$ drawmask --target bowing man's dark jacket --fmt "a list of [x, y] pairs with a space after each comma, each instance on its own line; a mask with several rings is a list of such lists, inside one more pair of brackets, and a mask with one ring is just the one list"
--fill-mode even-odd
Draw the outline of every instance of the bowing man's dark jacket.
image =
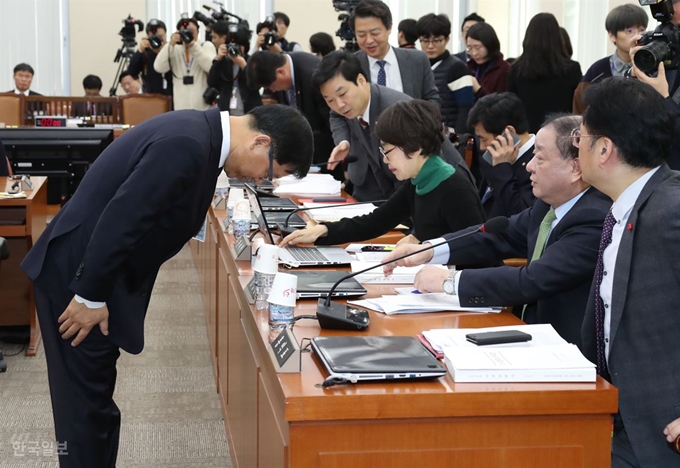
[[22, 267], [39, 288], [46, 293], [68, 290], [88, 300], [106, 302], [109, 312], [109, 337], [117, 346], [134, 355], [142, 350], [144, 342], [143, 332], [144, 320], [154, 282], [161, 265], [176, 254], [188, 240], [200, 230], [211, 202], [218, 175], [223, 168], [218, 168], [223, 137], [219, 109], [205, 111], [186, 110], [163, 114], [134, 127], [119, 138], [103, 152], [88, 171], [75, 194], [52, 221], [22, 263]]

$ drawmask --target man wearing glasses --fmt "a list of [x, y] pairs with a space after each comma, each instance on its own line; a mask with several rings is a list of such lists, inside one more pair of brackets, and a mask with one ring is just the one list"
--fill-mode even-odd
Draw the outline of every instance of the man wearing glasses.
[[[363, 73], [359, 60], [355, 55], [345, 51], [336, 51], [324, 56], [312, 77], [313, 86], [318, 87], [323, 97], [332, 111], [330, 119], [331, 127], [336, 145], [329, 159], [329, 168], [332, 168], [350, 154], [357, 156], [357, 161], [348, 165], [349, 180], [354, 186], [353, 197], [360, 201], [387, 199], [393, 194], [399, 184], [395, 176], [384, 162], [380, 150], [379, 139], [375, 133], [375, 126], [382, 112], [394, 103], [412, 99], [407, 95], [388, 88], [369, 83]], [[446, 138], [439, 156], [474, 182], [463, 159], [450, 142]]]
[[680, 298], [680, 176], [666, 165], [675, 129], [675, 114], [653, 88], [634, 79], [611, 78], [588, 90], [584, 99], [588, 106], [576, 138], [584, 180], [614, 199], [611, 210], [605, 219], [596, 274], [584, 321], [582, 339], [584, 355], [597, 365], [598, 373], [619, 389], [619, 413], [615, 415], [612, 445], [612, 467], [680, 467], [680, 455], [676, 453], [680, 431], [680, 394], [678, 334], [680, 319], [677, 309]]
[[[603, 221], [612, 201], [582, 179], [577, 148], [572, 144], [570, 133], [581, 122], [578, 116], [565, 116], [549, 121], [537, 132], [534, 155], [527, 167], [536, 201], [532, 206], [510, 218], [508, 230], [498, 234], [477, 233], [385, 266], [386, 275], [397, 265], [414, 266], [422, 263], [479, 266], [496, 265], [505, 259], [515, 257], [528, 258], [528, 266], [520, 268], [508, 266], [459, 270], [444, 270], [435, 266], [426, 266], [416, 275], [415, 288], [422, 292], [443, 292], [458, 296], [462, 306], [514, 306], [513, 312], [526, 323], [550, 323], [565, 340], [580, 346], [581, 328], [595, 268]], [[384, 263], [405, 254], [419, 251], [423, 246], [412, 244], [399, 247], [384, 259]], [[426, 242], [433, 245], [477, 228], [455, 232]]]
[[34, 283], [35, 299], [46, 355], [57, 442], [66, 443], [68, 455], [60, 457], [61, 467], [115, 467], [121, 413], [112, 398], [116, 380], [116, 364], [120, 348], [132, 354], [141, 353], [144, 343], [144, 320], [156, 276], [162, 264], [180, 251], [186, 242], [200, 230], [213, 197], [218, 175], [224, 170], [229, 177], [259, 179], [290, 174], [301, 177], [307, 174], [313, 155], [312, 131], [303, 116], [287, 106], [274, 105], [256, 108], [244, 116], [236, 117], [215, 109], [204, 111], [186, 110], [163, 114], [134, 127], [111, 144], [89, 169], [75, 194], [51, 222], [22, 263], [22, 267]]
[[450, 39], [451, 23], [447, 16], [443, 14], [437, 15], [431, 13], [420, 18], [416, 24], [416, 29], [422, 49], [428, 57], [439, 94], [442, 100], [441, 107], [442, 117], [445, 124], [459, 134], [468, 133], [469, 129], [467, 123], [468, 114], [474, 103], [474, 95], [472, 75], [466, 64], [456, 57], [450, 54], [446, 47]]

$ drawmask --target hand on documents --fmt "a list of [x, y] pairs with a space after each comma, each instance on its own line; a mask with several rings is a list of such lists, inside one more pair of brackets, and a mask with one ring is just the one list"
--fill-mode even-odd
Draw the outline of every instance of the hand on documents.
[[450, 272], [448, 269], [442, 269], [440, 266], [429, 265], [422, 268], [416, 275], [414, 285], [417, 290], [424, 293], [438, 293], [443, 292], [443, 283]]
[[303, 243], [313, 243], [320, 237], [326, 236], [328, 232], [328, 228], [324, 225], [318, 225], [295, 231], [287, 236], [279, 243], [279, 247], [284, 247], [288, 245], [295, 245]]
[[418, 254], [412, 256], [392, 263], [387, 263], [392, 260], [401, 256], [416, 252], [424, 248], [429, 246], [429, 244], [404, 244], [400, 245], [380, 262], [384, 264], [383, 271], [386, 276], [389, 276], [397, 266], [404, 266], [408, 267], [417, 266], [425, 263], [432, 259], [433, 251], [431, 250]]

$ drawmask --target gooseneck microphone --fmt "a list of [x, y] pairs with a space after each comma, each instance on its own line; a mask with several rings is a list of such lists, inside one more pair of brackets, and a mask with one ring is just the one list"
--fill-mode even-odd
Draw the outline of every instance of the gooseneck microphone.
[[379, 264], [347, 275], [338, 280], [331, 288], [325, 298], [319, 298], [316, 313], [321, 328], [330, 329], [362, 330], [368, 327], [369, 323], [368, 311], [331, 301], [331, 297], [338, 286], [348, 279], [383, 266], [388, 263], [392, 263], [455, 241], [473, 234], [481, 232], [489, 234], [494, 234], [506, 231], [510, 220], [506, 217], [495, 217], [473, 230], [464, 233], [439, 243], [430, 245], [422, 249], [396, 258], [388, 262]]
[[321, 166], [325, 166], [329, 164], [341, 164], [343, 163], [348, 164], [356, 162], [359, 158], [355, 155], [349, 155], [343, 159], [338, 161], [319, 163], [320, 164], [312, 163], [312, 166], [321, 167]]

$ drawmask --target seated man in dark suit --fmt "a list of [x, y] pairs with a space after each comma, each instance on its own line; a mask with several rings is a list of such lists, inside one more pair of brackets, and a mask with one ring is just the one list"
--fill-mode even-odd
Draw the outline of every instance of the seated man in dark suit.
[[[473, 128], [477, 137], [480, 153], [488, 150], [492, 157], [491, 162], [482, 157], [478, 159], [480, 175], [479, 185], [480, 195], [487, 217], [504, 216], [508, 217], [518, 213], [533, 205], [535, 199], [532, 190], [529, 172], [526, 167], [533, 157], [535, 136], [529, 133], [527, 120], [523, 105], [514, 93], [498, 93], [483, 97], [471, 109], [468, 119], [468, 127]], [[519, 138], [519, 143], [514, 146], [512, 132]]]
[[42, 95], [31, 90], [30, 89], [34, 75], [34, 69], [29, 65], [25, 63], [21, 63], [16, 65], [13, 71], [13, 78], [15, 82], [15, 89], [8, 92], [13, 92], [16, 94], [23, 94], [26, 96], [40, 96]]
[[[393, 103], [412, 99], [408, 96], [389, 88], [378, 86], [368, 82], [355, 55], [344, 51], [335, 51], [323, 58], [312, 78], [314, 86], [319, 88], [324, 98], [333, 111], [331, 115], [331, 127], [336, 145], [328, 162], [339, 162], [350, 154], [358, 156], [358, 161], [348, 165], [349, 180], [354, 186], [353, 196], [360, 201], [387, 199], [393, 194], [399, 184], [395, 176], [384, 162], [380, 149], [380, 142], [375, 132], [375, 125], [381, 113]], [[446, 138], [439, 156], [474, 182], [463, 159], [450, 142]]]
[[279, 54], [268, 51], [258, 51], [250, 57], [247, 63], [245, 72], [250, 89], [267, 88], [276, 93], [279, 103], [288, 105], [300, 111], [309, 122], [314, 134], [314, 163], [326, 163], [334, 146], [329, 121], [329, 115], [330, 109], [322, 97], [317, 87], [312, 85], [312, 75], [320, 60], [317, 56], [304, 52], [293, 52], [286, 54]]
[[375, 83], [405, 93], [413, 98], [426, 100], [439, 105], [441, 101], [427, 56], [421, 51], [413, 49], [395, 48], [391, 47], [388, 41], [393, 23], [390, 8], [380, 0], [362, 0], [356, 7], [350, 19], [350, 26], [354, 31], [360, 50], [355, 53], [359, 59], [364, 75], [369, 83]]
[[[533, 206], [512, 217], [507, 231], [497, 234], [475, 233], [384, 267], [387, 274], [397, 265], [418, 265], [424, 263], [459, 265], [486, 265], [514, 257], [529, 257], [529, 266], [520, 268], [508, 266], [461, 270], [446, 270], [433, 266], [424, 267], [416, 276], [415, 287], [422, 292], [445, 292], [459, 296], [461, 305], [515, 306], [514, 313], [528, 323], [550, 323], [564, 339], [580, 346], [581, 327], [596, 263], [603, 221], [612, 201], [582, 180], [577, 149], [572, 145], [569, 136], [581, 119], [575, 116], [559, 117], [545, 124], [536, 137], [536, 153], [528, 166], [537, 200]], [[411, 244], [399, 247], [382, 262], [422, 249], [420, 245]], [[427, 242], [433, 244], [475, 229], [471, 228]]]
[[[95, 117], [99, 115], [111, 115], [112, 111], [110, 103], [84, 102], [76, 102], [74, 105], [74, 115], [79, 117], [88, 116]], [[103, 85], [102, 81], [97, 75], [88, 75], [82, 80], [83, 88], [85, 93], [85, 97], [103, 97], [101, 94], [101, 89]]]
[[597, 269], [583, 325], [583, 350], [586, 357], [597, 364], [598, 373], [618, 388], [619, 413], [614, 416], [611, 468], [650, 467], [680, 467], [680, 455], [666, 443], [671, 442], [677, 451], [680, 398], [678, 331], [680, 327], [680, 316], [677, 310], [680, 299], [680, 174], [669, 169], [665, 161], [669, 154], [675, 131], [675, 114], [653, 88], [636, 80], [613, 77], [587, 89], [585, 96], [586, 109], [581, 127], [574, 132], [584, 179], [614, 200], [611, 211], [604, 222]]
[[273, 105], [255, 108], [245, 116], [232, 116], [215, 108], [205, 111], [186, 110], [165, 113], [135, 126], [107, 147], [88, 170], [74, 195], [50, 223], [23, 261], [22, 267], [34, 283], [35, 300], [47, 361], [57, 440], [68, 442], [68, 454], [60, 457], [61, 467], [115, 467], [121, 413], [112, 398], [116, 381], [116, 363], [121, 348], [131, 354], [141, 353], [144, 345], [144, 321], [155, 279], [162, 264], [176, 254], [204, 225], [219, 174], [224, 170], [229, 177], [259, 179], [293, 174], [298, 177], [307, 175], [312, 159], [312, 132], [306, 120], [297, 112], [285, 106]]

